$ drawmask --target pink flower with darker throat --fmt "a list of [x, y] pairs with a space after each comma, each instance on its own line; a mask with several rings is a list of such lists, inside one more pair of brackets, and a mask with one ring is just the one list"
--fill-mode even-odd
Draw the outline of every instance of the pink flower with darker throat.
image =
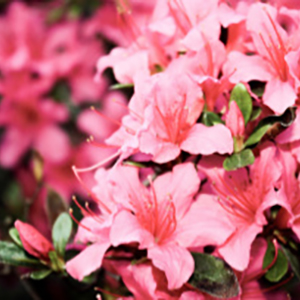
[[295, 50], [299, 47], [299, 43], [296, 37], [299, 33], [299, 21], [295, 20], [297, 18], [292, 10], [283, 9], [279, 10], [267, 4], [256, 3], [250, 7], [246, 23], [247, 29], [252, 37], [254, 48], [254, 55], [249, 56], [233, 50], [228, 56], [228, 60], [224, 66], [224, 71], [226, 75], [235, 71], [230, 78], [232, 82], [257, 80], [267, 82], [265, 91], [263, 95], [263, 103], [277, 113], [283, 113], [287, 107], [292, 106], [295, 102], [297, 97], [293, 79], [290, 73], [287, 61], [287, 56], [291, 51]]
[[111, 183], [114, 189], [114, 199], [123, 207], [116, 215], [112, 224], [110, 235], [110, 239], [113, 246], [135, 242], [139, 242], [139, 249], [147, 249], [147, 257], [152, 260], [153, 265], [165, 273], [169, 289], [175, 289], [180, 287], [185, 283], [194, 271], [194, 263], [188, 248], [202, 246], [210, 244], [214, 245], [223, 243], [231, 234], [233, 227], [229, 224], [227, 219], [220, 216], [221, 206], [217, 210], [210, 200], [207, 201], [201, 198], [194, 200], [199, 188], [200, 181], [194, 167], [191, 163], [174, 166], [173, 171], [164, 174], [156, 178], [154, 182], [150, 181], [150, 187], [146, 187], [139, 181], [137, 168], [117, 166], [111, 179]]
[[285, 202], [279, 199], [278, 194], [275, 190], [281, 175], [281, 167], [278, 158], [278, 152], [275, 146], [269, 145], [261, 150], [260, 155], [250, 167], [249, 174], [245, 168], [235, 171], [227, 172], [222, 168], [216, 166], [219, 159], [216, 157], [205, 158], [201, 160], [199, 166], [208, 177], [223, 209], [224, 213], [228, 215], [236, 229], [226, 242], [219, 248], [219, 252], [232, 267], [240, 271], [244, 270], [248, 265], [250, 257], [250, 252], [251, 246], [255, 238], [263, 229], [267, 222], [264, 211], [275, 205], [280, 205]]

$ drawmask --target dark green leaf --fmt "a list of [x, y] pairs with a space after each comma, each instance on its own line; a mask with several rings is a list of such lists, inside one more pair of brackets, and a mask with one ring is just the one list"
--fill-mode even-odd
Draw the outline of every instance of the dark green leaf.
[[220, 117], [216, 114], [212, 112], [206, 111], [204, 111], [202, 115], [202, 123], [207, 126], [212, 126], [218, 124], [224, 124], [224, 120], [223, 122]]
[[272, 126], [276, 124], [276, 123], [283, 128], [291, 125], [295, 118], [295, 109], [296, 108], [292, 107], [286, 110], [282, 115], [278, 116], [270, 116], [265, 118], [259, 122], [259, 123], [245, 143], [244, 146], [247, 147], [257, 144]]
[[246, 125], [250, 119], [252, 112], [252, 101], [251, 97], [246, 88], [244, 84], [240, 83], [236, 84], [231, 93], [230, 98], [231, 101], [235, 101], [239, 107], [242, 113], [244, 118], [245, 124]]
[[[273, 266], [269, 269], [265, 275], [265, 277], [268, 281], [273, 282], [278, 282], [284, 277], [288, 270], [288, 261], [286, 257], [283, 252], [279, 249], [276, 261]], [[272, 262], [274, 258], [275, 253], [275, 249], [273, 243], [269, 241], [268, 243], [268, 247], [264, 257], [263, 264], [263, 268], [267, 268]]]
[[189, 281], [190, 284], [196, 288], [215, 297], [220, 298], [229, 298], [237, 296], [239, 293], [239, 284], [237, 278], [234, 273], [232, 269], [221, 259], [208, 254], [202, 253], [192, 253], [195, 263], [195, 270], [192, 276]]
[[9, 234], [12, 239], [19, 247], [23, 248], [23, 244], [22, 244], [18, 230], [16, 228], [12, 228], [9, 230]]
[[290, 264], [293, 271], [299, 280], [300, 280], [300, 256], [298, 252], [293, 249], [290, 248], [284, 245], [281, 245], [281, 248], [288, 260]]
[[34, 267], [38, 267], [41, 265], [39, 261], [29, 256], [23, 249], [16, 245], [12, 243], [3, 241], [0, 241], [0, 262], [6, 264], [15, 266]]
[[236, 169], [244, 167], [250, 165], [254, 163], [255, 158], [252, 151], [249, 149], [245, 149], [238, 153], [235, 153], [232, 155], [226, 158], [223, 163], [223, 168], [228, 171], [236, 170]]
[[46, 204], [46, 209], [49, 221], [51, 225], [53, 225], [58, 216], [63, 212], [67, 212], [68, 210], [66, 202], [58, 193], [51, 189], [49, 189], [48, 192]]
[[59, 215], [59, 216], [56, 220], [52, 229], [52, 238], [54, 246], [59, 256], [64, 257], [66, 245], [70, 237], [72, 230], [72, 221], [68, 213], [63, 213]]
[[36, 280], [41, 280], [45, 278], [51, 274], [52, 272], [52, 270], [48, 269], [44, 270], [40, 270], [36, 271], [30, 273], [30, 278]]
[[127, 83], [123, 84], [121, 83], [119, 84], [115, 84], [110, 86], [110, 90], [115, 90], [127, 88], [132, 88], [134, 85], [131, 83]]

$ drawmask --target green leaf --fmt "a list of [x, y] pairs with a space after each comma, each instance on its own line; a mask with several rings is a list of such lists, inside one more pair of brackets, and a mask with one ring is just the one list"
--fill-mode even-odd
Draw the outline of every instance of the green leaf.
[[224, 124], [224, 121], [221, 120], [220, 116], [212, 112], [206, 111], [204, 111], [202, 115], [202, 123], [207, 126], [212, 126], [218, 124]]
[[259, 123], [247, 140], [243, 146], [248, 147], [257, 144], [272, 126], [276, 124], [276, 123], [283, 128], [291, 125], [295, 118], [295, 112], [296, 108], [292, 107], [286, 110], [282, 115], [278, 116], [275, 115], [267, 117], [260, 121]]
[[59, 215], [63, 212], [67, 212], [68, 210], [66, 202], [58, 193], [51, 189], [48, 189], [48, 191], [46, 203], [46, 209], [49, 221], [52, 226]]
[[51, 269], [56, 272], [62, 272], [64, 269], [64, 261], [60, 258], [58, 256], [56, 252], [54, 251], [50, 251], [48, 254], [51, 261]]
[[253, 110], [251, 116], [250, 121], [253, 121], [257, 119], [260, 115], [262, 111], [263, 110], [259, 107], [258, 107], [254, 109]]
[[228, 171], [236, 170], [236, 169], [244, 167], [250, 165], [254, 163], [255, 158], [252, 151], [249, 149], [245, 149], [238, 153], [235, 153], [232, 155], [226, 158], [223, 163], [223, 168]]
[[190, 284], [201, 291], [218, 298], [229, 298], [237, 296], [239, 293], [239, 285], [238, 280], [232, 269], [221, 259], [208, 254], [202, 253], [192, 253], [195, 263], [195, 270], [192, 276], [189, 281]]
[[9, 234], [12, 239], [19, 247], [23, 248], [23, 244], [22, 244], [18, 230], [15, 228], [10, 228], [9, 230]]
[[39, 261], [38, 260], [31, 257], [22, 249], [18, 246], [13, 243], [2, 241], [0, 241], [0, 262], [6, 264], [15, 266], [34, 267], [38, 267], [41, 265]]
[[281, 248], [288, 260], [293, 271], [299, 280], [300, 280], [300, 258], [298, 251], [293, 250], [295, 249], [290, 249], [290, 248], [286, 246], [281, 244]]
[[[288, 270], [288, 261], [281, 249], [279, 249], [276, 261], [273, 266], [269, 269], [265, 275], [265, 277], [268, 281], [273, 282], [279, 282], [286, 274]], [[272, 262], [274, 258], [275, 253], [275, 249], [273, 243], [269, 241], [268, 243], [268, 247], [264, 257], [263, 264], [263, 268], [267, 268]]]
[[60, 257], [64, 257], [66, 245], [70, 237], [72, 230], [72, 221], [68, 213], [63, 213], [59, 215], [59, 216], [56, 220], [52, 229], [52, 238], [54, 246], [57, 252]]
[[48, 269], [44, 270], [40, 270], [36, 271], [30, 273], [30, 278], [36, 280], [41, 280], [45, 278], [51, 274], [52, 272], [52, 270]]
[[110, 86], [110, 90], [117, 90], [127, 88], [132, 88], [134, 87], [133, 83], [123, 83], [125, 84], [120, 83], [119, 84], [115, 84]]
[[246, 125], [250, 119], [252, 112], [252, 101], [251, 97], [246, 88], [244, 84], [240, 83], [236, 84], [231, 93], [230, 97], [230, 101], [235, 101], [239, 107], [242, 113], [244, 118], [245, 124]]

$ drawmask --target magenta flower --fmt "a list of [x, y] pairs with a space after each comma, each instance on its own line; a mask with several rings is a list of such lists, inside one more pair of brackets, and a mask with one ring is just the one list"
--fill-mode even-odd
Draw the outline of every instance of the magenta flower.
[[178, 289], [192, 274], [194, 267], [193, 259], [187, 248], [202, 246], [210, 244], [222, 244], [231, 233], [233, 228], [219, 213], [222, 209], [213, 201], [200, 197], [194, 202], [194, 197], [198, 190], [200, 181], [192, 164], [188, 163], [175, 166], [173, 171], [160, 176], [152, 183], [151, 180], [149, 189], [142, 185], [138, 177], [138, 169], [130, 167], [116, 167], [116, 171], [111, 179], [115, 192], [115, 198], [124, 208], [115, 217], [111, 228], [110, 237], [113, 247], [126, 243], [139, 242], [139, 249], [147, 249], [149, 259], [151, 259], [154, 266], [165, 272], [168, 282], [168, 289]]

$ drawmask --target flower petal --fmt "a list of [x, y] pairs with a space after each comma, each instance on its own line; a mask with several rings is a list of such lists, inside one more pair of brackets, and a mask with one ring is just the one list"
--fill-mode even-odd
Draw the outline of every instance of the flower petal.
[[189, 278], [192, 274], [194, 269], [194, 261], [189, 251], [179, 246], [172, 244], [164, 244], [166, 245], [161, 245], [148, 249], [148, 258], [152, 259], [152, 263], [159, 269], [165, 272], [168, 282], [168, 289], [176, 289], [181, 287]]
[[222, 154], [229, 153], [233, 153], [233, 140], [229, 129], [222, 124], [218, 124], [211, 127], [208, 127], [202, 124], [197, 123], [193, 126], [189, 132], [187, 137], [181, 144], [181, 149], [190, 153], [191, 154], [199, 154], [208, 155], [212, 154], [216, 152]]
[[89, 246], [71, 260], [67, 262], [66, 267], [67, 271], [71, 276], [80, 281], [86, 276], [101, 267], [103, 258], [106, 251], [110, 246], [110, 242], [106, 241], [98, 242], [90, 246]]

